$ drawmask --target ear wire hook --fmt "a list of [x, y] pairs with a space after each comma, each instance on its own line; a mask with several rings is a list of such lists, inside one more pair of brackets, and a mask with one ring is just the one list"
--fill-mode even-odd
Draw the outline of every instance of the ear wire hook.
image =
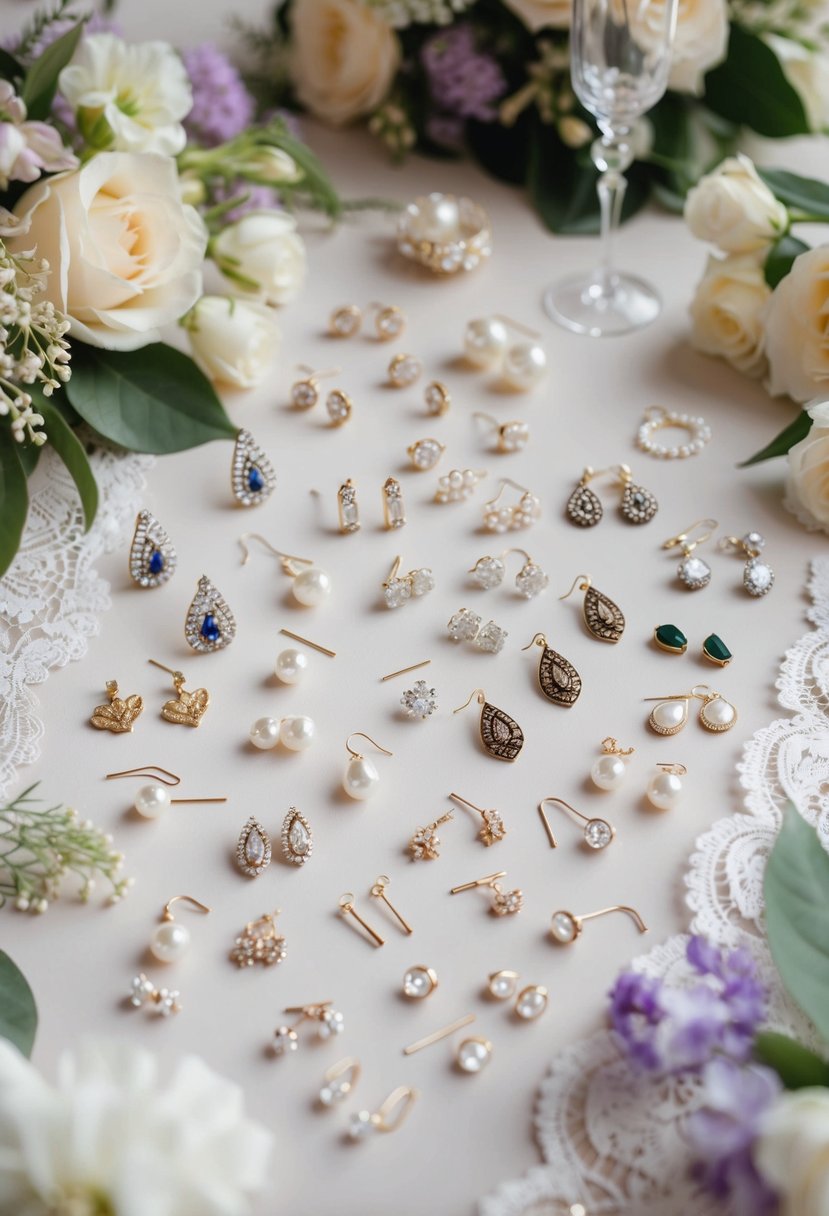
[[591, 585], [590, 575], [580, 574], [576, 577], [567, 593], [559, 598], [560, 601], [569, 598], [573, 593], [577, 586], [580, 591], [587, 591]]
[[464, 704], [453, 711], [453, 714], [460, 712], [469, 706], [474, 696], [480, 705], [483, 705], [485, 701], [485, 694], [483, 689], [478, 688], [478, 689], [473, 690], [468, 699]]
[[313, 566], [313, 560], [295, 555], [291, 555], [278, 550], [265, 538], [261, 534], [253, 532], [246, 532], [237, 540], [243, 552], [241, 564], [246, 565], [250, 557], [249, 547], [246, 543], [248, 538], [256, 539], [269, 550], [271, 554], [279, 558], [284, 572], [293, 576], [296, 572], [292, 567], [293, 563], [300, 563], [307, 566]]
[[312, 384], [318, 380], [328, 378], [340, 374], [342, 369], [338, 367], [321, 371], [317, 371], [305, 364], [296, 364], [296, 370], [304, 374], [305, 380]]
[[161, 920], [167, 922], [173, 921], [174, 917], [171, 911], [172, 905], [178, 901], [186, 901], [193, 905], [198, 909], [206, 914], [210, 913], [213, 909], [188, 895], [177, 895], [168, 901], [165, 905]]
[[156, 765], [147, 765], [128, 770], [124, 770], [106, 774], [105, 779], [113, 779], [130, 776], [137, 776], [153, 778], [168, 786], [175, 787], [181, 783], [181, 778], [160, 766]]
[[521, 648], [522, 652], [530, 649], [536, 644], [542, 647], [547, 645], [547, 641], [546, 636], [542, 633], [536, 633], [530, 643], [526, 646]]
[[[704, 518], [694, 522], [681, 532], [665, 541], [662, 546], [664, 550], [680, 546], [686, 556], [691, 554], [694, 549], [709, 539], [718, 526], [718, 521], [708, 518]], [[689, 538], [696, 528], [709, 529], [689, 543]]]
[[538, 810], [551, 847], [553, 849], [557, 848], [557, 842], [544, 809], [544, 803], [553, 799], [544, 798], [538, 805]]
[[355, 751], [350, 745], [351, 740], [356, 737], [361, 737], [365, 739], [382, 753], [388, 756], [393, 756], [394, 753], [384, 748], [369, 736], [363, 732], [354, 732], [348, 736], [345, 746], [347, 750], [352, 757], [357, 759], [361, 759], [361, 754]]
[[681, 763], [657, 762], [656, 767], [663, 770], [668, 773], [680, 776], [686, 775], [688, 771], [685, 765]]
[[591, 913], [580, 916], [574, 918], [579, 926], [586, 920], [593, 919], [614, 912], [623, 912], [631, 917], [641, 933], [647, 933], [648, 929], [640, 915], [634, 908], [624, 905], [614, 905]]

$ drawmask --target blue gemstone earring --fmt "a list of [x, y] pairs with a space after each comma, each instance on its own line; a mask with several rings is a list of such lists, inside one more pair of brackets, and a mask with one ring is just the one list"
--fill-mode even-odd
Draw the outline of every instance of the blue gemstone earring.
[[244, 507], [257, 506], [267, 500], [275, 487], [276, 477], [272, 464], [264, 452], [258, 445], [249, 431], [243, 429], [238, 432], [234, 449], [231, 472], [232, 491], [237, 501]]
[[236, 633], [236, 622], [228, 605], [217, 589], [206, 576], [202, 575], [198, 583], [196, 592], [188, 609], [185, 624], [185, 637], [188, 644], [195, 652], [206, 653], [222, 649], [231, 643]]
[[149, 511], [141, 510], [138, 514], [129, 556], [129, 568], [130, 576], [136, 585], [143, 588], [153, 588], [165, 584], [172, 576], [176, 568], [177, 554], [166, 531]]

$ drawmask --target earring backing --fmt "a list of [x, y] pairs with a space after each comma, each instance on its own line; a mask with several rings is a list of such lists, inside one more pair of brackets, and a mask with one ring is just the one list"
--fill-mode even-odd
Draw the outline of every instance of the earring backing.
[[506, 876], [506, 871], [502, 871], [459, 885], [451, 889], [449, 893], [454, 894], [481, 887], [490, 887], [493, 893], [491, 908], [492, 913], [497, 916], [509, 915], [518, 913], [523, 907], [523, 893], [519, 888], [504, 892], [498, 880]]
[[516, 994], [519, 974], [511, 970], [499, 970], [489, 975], [487, 985], [487, 992], [494, 1000], [507, 1000]]
[[[709, 584], [711, 577], [711, 567], [700, 556], [694, 556], [694, 551], [712, 536], [718, 525], [717, 521], [712, 519], [701, 519], [693, 523], [683, 531], [665, 541], [661, 547], [665, 550], [680, 547], [684, 556], [677, 567], [677, 574], [681, 582], [690, 590], [701, 589]], [[690, 539], [701, 528], [702, 534]]]
[[100, 705], [95, 708], [89, 720], [92, 726], [100, 730], [106, 730], [115, 734], [132, 732], [134, 722], [143, 711], [143, 698], [135, 693], [123, 699], [118, 696], [118, 685], [115, 679], [107, 682], [106, 687], [109, 703]]
[[278, 558], [283, 572], [293, 579], [292, 592], [295, 599], [304, 606], [318, 606], [327, 599], [331, 591], [331, 580], [327, 573], [315, 565], [313, 560], [285, 553], [277, 549], [258, 533], [250, 532], [242, 535], [238, 542], [243, 551], [242, 566], [249, 561], [250, 553], [246, 542], [248, 538], [256, 539]]
[[386, 889], [390, 883], [388, 876], [380, 875], [370, 889], [370, 896], [381, 900], [387, 906], [398, 922], [406, 935], [411, 935], [413, 931], [412, 927], [408, 923], [395, 907], [391, 903], [385, 893]]
[[505, 837], [507, 831], [500, 814], [497, 810], [481, 808], [455, 793], [451, 793], [449, 797], [478, 813], [482, 820], [482, 826], [479, 833], [480, 838], [485, 846], [490, 846]]
[[348, 1134], [353, 1141], [363, 1140], [374, 1133], [388, 1133], [397, 1130], [408, 1115], [419, 1094], [417, 1090], [407, 1086], [400, 1086], [391, 1092], [375, 1113], [362, 1109], [351, 1116]]
[[472, 419], [485, 421], [495, 441], [495, 449], [498, 453], [507, 454], [521, 451], [526, 445], [530, 437], [529, 425], [523, 421], [514, 420], [501, 424], [492, 416], [486, 413], [478, 411], [472, 414]]
[[182, 672], [172, 669], [153, 659], [148, 659], [149, 663], [169, 673], [172, 677], [176, 697], [165, 702], [160, 712], [163, 719], [172, 723], [198, 727], [209, 706], [210, 698], [208, 691], [202, 687], [188, 693], [184, 688], [185, 678]]
[[146, 765], [132, 769], [106, 774], [106, 780], [135, 776], [155, 778], [155, 783], [141, 787], [136, 794], [133, 805], [135, 810], [144, 817], [152, 819], [157, 818], [169, 804], [212, 803], [227, 802], [227, 796], [171, 798], [163, 786], [175, 787], [180, 784], [182, 778], [158, 765]]
[[380, 947], [384, 945], [385, 941], [360, 915], [356, 910], [354, 906], [354, 896], [350, 891], [341, 896], [338, 902], [338, 906], [342, 916], [350, 915], [359, 924], [372, 940], [375, 946]]
[[186, 926], [176, 921], [171, 910], [176, 901], [186, 901], [205, 914], [209, 914], [212, 909], [189, 895], [176, 895], [165, 904], [161, 918], [161, 922], [154, 931], [150, 939], [149, 950], [158, 961], [166, 963], [177, 961], [187, 950], [191, 940], [189, 931]]
[[555, 803], [570, 812], [584, 822], [583, 837], [585, 844], [592, 850], [599, 851], [607, 847], [612, 841], [615, 835], [615, 829], [610, 822], [598, 817], [592, 818], [585, 815], [578, 811], [563, 799], [549, 795], [540, 801], [538, 808], [551, 848], [557, 848], [557, 843], [544, 810], [545, 803]]
[[550, 932], [553, 939], [556, 944], [566, 945], [574, 942], [581, 933], [584, 922], [599, 917], [616, 912], [623, 912], [630, 916], [633, 920], [641, 934], [647, 933], [648, 929], [638, 912], [633, 907], [622, 905], [615, 905], [598, 911], [577, 916], [567, 911], [558, 911], [553, 914]]

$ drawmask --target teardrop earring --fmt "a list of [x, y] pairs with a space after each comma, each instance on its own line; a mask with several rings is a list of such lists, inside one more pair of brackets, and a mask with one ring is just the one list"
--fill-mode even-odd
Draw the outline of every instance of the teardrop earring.
[[654, 495], [642, 486], [633, 483], [631, 469], [625, 464], [620, 464], [617, 470], [617, 478], [622, 486], [622, 494], [619, 506], [620, 513], [627, 522], [637, 526], [652, 521], [658, 510], [658, 503]]
[[589, 488], [588, 483], [607, 470], [595, 470], [587, 465], [577, 485], [570, 495], [565, 506], [565, 512], [571, 523], [583, 528], [592, 527], [598, 524], [603, 516], [603, 507], [601, 501], [593, 490]]
[[206, 575], [202, 575], [198, 582], [196, 591], [187, 611], [184, 630], [187, 643], [197, 653], [210, 653], [224, 648], [230, 644], [235, 636], [236, 626], [235, 618], [226, 601], [216, 587]]
[[689, 702], [693, 694], [679, 694], [660, 697], [647, 698], [643, 700], [657, 703], [651, 711], [648, 718], [648, 724], [655, 733], [664, 736], [672, 736], [680, 732], [688, 722], [689, 708]]
[[248, 876], [255, 878], [267, 868], [271, 860], [271, 842], [268, 833], [254, 816], [250, 816], [241, 831], [237, 842], [236, 855], [237, 864], [242, 872]]
[[247, 564], [250, 554], [246, 542], [249, 537], [257, 540], [279, 559], [283, 572], [293, 579], [292, 591], [295, 599], [304, 606], [313, 607], [320, 605], [327, 599], [331, 591], [331, 580], [327, 573], [316, 565], [312, 560], [288, 554], [278, 550], [259, 534], [251, 532], [239, 537], [239, 544], [243, 552], [242, 565]]
[[483, 689], [475, 689], [464, 705], [455, 709], [453, 713], [459, 712], [468, 707], [474, 697], [481, 708], [479, 728], [482, 745], [488, 754], [499, 760], [514, 761], [519, 755], [524, 744], [524, 734], [518, 723], [502, 710], [488, 702]]
[[590, 576], [581, 574], [575, 579], [569, 591], [559, 598], [563, 600], [567, 599], [577, 587], [586, 594], [583, 603], [583, 616], [586, 627], [592, 636], [599, 640], [616, 644], [622, 637], [625, 626], [625, 618], [617, 604], [610, 598], [592, 586]]
[[238, 432], [234, 449], [231, 468], [231, 484], [234, 497], [241, 506], [248, 507], [260, 505], [269, 498], [276, 484], [276, 476], [271, 462], [249, 431], [243, 429]]
[[345, 745], [350, 757], [345, 769], [342, 782], [345, 793], [355, 800], [366, 800], [373, 794], [380, 780], [380, 776], [376, 767], [372, 760], [355, 751], [351, 746], [351, 739], [355, 737], [363, 737], [385, 756], [393, 756], [392, 752], [379, 745], [364, 732], [353, 732], [348, 738]]
[[156, 518], [144, 508], [137, 515], [134, 533], [129, 555], [129, 570], [132, 581], [138, 586], [144, 588], [154, 588], [164, 585], [172, 576], [177, 566], [177, 555], [168, 534]]
[[574, 705], [580, 694], [582, 687], [581, 677], [572, 664], [560, 654], [549, 647], [545, 634], [537, 633], [528, 645], [521, 649], [525, 651], [538, 644], [542, 651], [539, 661], [537, 672], [539, 686], [544, 696], [553, 703], [565, 707]]
[[703, 701], [698, 715], [700, 724], [707, 730], [716, 733], [720, 733], [731, 729], [736, 722], [738, 715], [735, 706], [717, 692], [710, 689], [707, 685], [702, 684], [694, 686], [690, 695]]

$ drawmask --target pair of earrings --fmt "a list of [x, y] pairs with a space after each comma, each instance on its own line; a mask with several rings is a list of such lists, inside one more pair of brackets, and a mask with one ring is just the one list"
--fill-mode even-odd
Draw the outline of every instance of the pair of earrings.
[[648, 717], [648, 724], [655, 733], [666, 736], [673, 736], [683, 729], [688, 720], [690, 700], [697, 699], [702, 702], [698, 717], [701, 726], [712, 733], [721, 733], [733, 728], [738, 716], [735, 706], [718, 693], [705, 684], [695, 685], [689, 693], [649, 698], [644, 700], [657, 702]]
[[[171, 669], [151, 658], [150, 663], [170, 673], [173, 679], [176, 696], [163, 704], [160, 712], [163, 719], [171, 723], [198, 727], [209, 706], [210, 698], [208, 691], [202, 687], [188, 693], [184, 688], [185, 678], [182, 672]], [[132, 732], [134, 722], [143, 711], [144, 705], [142, 696], [134, 694], [122, 699], [118, 695], [117, 681], [109, 681], [106, 686], [110, 703], [97, 706], [89, 719], [94, 728], [118, 734]]]
[[481, 616], [466, 608], [462, 608], [452, 615], [447, 625], [447, 631], [452, 641], [468, 641], [486, 653], [499, 654], [509, 634], [492, 620], [483, 625]]
[[308, 1022], [313, 1022], [316, 1026], [318, 1039], [327, 1040], [341, 1034], [345, 1028], [345, 1020], [343, 1014], [333, 1006], [333, 1002], [329, 1000], [302, 1006], [285, 1008], [283, 1012], [287, 1014], [298, 1014], [297, 1020], [292, 1025], [282, 1024], [275, 1029], [270, 1047], [272, 1055], [279, 1057], [295, 1052], [299, 1046], [298, 1027]]
[[260, 750], [272, 750], [279, 744], [291, 751], [306, 751], [313, 743], [316, 736], [316, 726], [313, 719], [304, 715], [293, 715], [277, 719], [269, 717], [262, 717], [254, 722], [249, 731], [249, 740], [254, 747]]
[[[615, 738], [607, 737], [602, 742], [602, 753], [591, 766], [590, 777], [593, 784], [600, 790], [613, 791], [623, 783], [627, 773], [626, 758], [634, 753], [634, 748], [622, 749]], [[672, 809], [678, 802], [684, 788], [681, 778], [688, 773], [684, 764], [658, 762], [654, 773], [650, 776], [646, 788], [646, 798], [658, 810]]]
[[[654, 644], [660, 649], [670, 654], [683, 654], [687, 651], [688, 640], [685, 634], [677, 626], [670, 624], [656, 626], [653, 633]], [[716, 633], [711, 633], [703, 641], [701, 649], [702, 656], [715, 665], [724, 667], [729, 664], [733, 656], [731, 651]]]
[[[485, 530], [501, 534], [511, 530], [520, 530], [528, 528], [541, 517], [541, 500], [525, 487], [508, 478], [500, 478], [499, 483], [499, 490], [495, 497], [484, 504], [483, 511], [483, 526]], [[498, 506], [507, 485], [521, 494], [518, 501], [510, 505]]]
[[[374, 313], [375, 338], [380, 341], [387, 341], [398, 337], [404, 331], [406, 324], [406, 316], [399, 307], [386, 305], [378, 302], [371, 302], [367, 307], [367, 311]], [[331, 314], [329, 321], [329, 335], [338, 338], [350, 338], [355, 336], [361, 331], [363, 320], [363, 312], [357, 305], [349, 304], [335, 309]]]
[[245, 565], [249, 560], [250, 554], [247, 542], [248, 538], [257, 540], [273, 555], [279, 559], [282, 571], [292, 579], [292, 594], [294, 599], [304, 607], [317, 607], [324, 603], [331, 593], [332, 583], [329, 575], [312, 560], [285, 553], [277, 549], [259, 533], [250, 532], [242, 535], [238, 541], [243, 553], [241, 564]]
[[[463, 337], [463, 346], [465, 358], [476, 367], [489, 370], [498, 369], [506, 386], [518, 391], [526, 391], [536, 386], [545, 375], [547, 367], [547, 356], [536, 332], [509, 318], [499, 315], [472, 320], [467, 323]], [[533, 340], [528, 342], [510, 340], [510, 331], [520, 333]]]
[[[413, 860], [432, 860], [439, 858], [441, 841], [436, 829], [442, 824], [453, 820], [454, 814], [451, 810], [429, 824], [417, 828], [407, 844]], [[484, 846], [489, 847], [506, 837], [507, 830], [500, 812], [495, 809], [481, 807], [452, 792], [449, 796], [481, 817], [482, 825], [478, 834]]]
[[[303, 378], [297, 381], [292, 385], [290, 397], [292, 406], [298, 410], [307, 411], [316, 406], [320, 399], [320, 392], [317, 386], [318, 381], [338, 375], [342, 369], [334, 368], [316, 372], [306, 365], [299, 364], [297, 369], [304, 374]], [[350, 420], [353, 412], [353, 401], [349, 394], [339, 387], [330, 391], [325, 397], [325, 406], [332, 427], [340, 427]]]
[[401, 577], [399, 573], [402, 558], [397, 555], [386, 579], [382, 584], [383, 596], [387, 608], [393, 609], [403, 605], [413, 598], [418, 598], [431, 592], [435, 586], [435, 579], [431, 568], [418, 568]]
[[481, 709], [479, 727], [481, 742], [487, 754], [499, 760], [514, 761], [520, 753], [524, 744], [524, 734], [519, 724], [504, 711], [487, 701], [484, 689], [475, 689], [465, 704], [452, 712], [462, 712], [475, 698]]
[[502, 1001], [514, 999], [513, 1009], [516, 1017], [525, 1022], [534, 1021], [541, 1017], [548, 1007], [549, 995], [546, 987], [539, 985], [529, 985], [518, 991], [519, 973], [504, 969], [489, 974], [485, 992], [494, 1000]]
[[[693, 553], [697, 548], [711, 537], [717, 526], [717, 521], [709, 518], [695, 522], [682, 532], [663, 543], [663, 549], [681, 548], [683, 557], [677, 568], [677, 574], [683, 584], [691, 590], [704, 588], [710, 582], [712, 571], [708, 563]], [[743, 570], [743, 585], [748, 594], [754, 598], [761, 598], [771, 590], [774, 584], [775, 576], [773, 569], [761, 556], [766, 540], [759, 532], [751, 531], [742, 537], [728, 536], [720, 539], [718, 547], [724, 552], [735, 552], [746, 558]], [[701, 528], [702, 534], [694, 536]]]
[[589, 486], [589, 482], [612, 471], [622, 489], [619, 510], [623, 519], [634, 525], [644, 524], [653, 519], [658, 510], [658, 504], [654, 495], [642, 486], [633, 483], [631, 470], [626, 463], [597, 471], [588, 466], [567, 501], [565, 509], [567, 517], [574, 524], [583, 528], [596, 526], [603, 518], [603, 507], [600, 499]]
[[[248, 876], [256, 878], [269, 866], [273, 854], [270, 836], [255, 816], [251, 815], [241, 830], [236, 846], [236, 859], [239, 869]], [[313, 853], [313, 834], [309, 821], [296, 807], [291, 806], [284, 818], [281, 831], [282, 852], [287, 862], [302, 867]]]
[[524, 549], [515, 547], [504, 550], [498, 557], [485, 556], [478, 559], [473, 567], [468, 571], [479, 586], [485, 590], [493, 589], [501, 585], [506, 574], [505, 558], [513, 554], [518, 554], [524, 557], [524, 563], [514, 578], [515, 588], [519, 595], [527, 599], [533, 598], [545, 590], [549, 583], [549, 577], [540, 565], [536, 563]]
[[498, 917], [517, 914], [522, 909], [524, 900], [523, 893], [521, 889], [503, 890], [499, 880], [506, 877], [506, 871], [501, 871], [490, 875], [458, 885], [450, 890], [451, 895], [479, 888], [488, 888], [492, 893], [490, 908], [491, 913]]
[[[338, 489], [337, 498], [339, 529], [342, 534], [351, 534], [359, 531], [361, 525], [359, 505], [356, 488], [349, 477]], [[404, 526], [406, 522], [405, 504], [400, 483], [396, 478], [389, 476], [381, 487], [385, 527], [389, 530], [396, 530]]]
[[[385, 939], [356, 911], [353, 893], [347, 892], [341, 896], [337, 906], [342, 917], [349, 916], [358, 923], [377, 948], [385, 945]], [[390, 879], [385, 875], [380, 875], [370, 889], [369, 893], [371, 897], [382, 901], [394, 916], [404, 934], [411, 935], [413, 931], [411, 926], [389, 900], [385, 892], [390, 883]]]
[[[347, 1137], [354, 1142], [363, 1141], [373, 1135], [393, 1132], [400, 1127], [419, 1095], [415, 1089], [407, 1086], [399, 1086], [389, 1094], [376, 1111], [360, 1110], [350, 1116]], [[356, 1085], [361, 1074], [361, 1065], [356, 1057], [346, 1057], [326, 1070], [319, 1093], [319, 1103], [324, 1108], [329, 1108], [345, 1099]]]
[[228, 800], [226, 796], [171, 798], [165, 787], [177, 787], [182, 780], [179, 776], [157, 765], [149, 765], [107, 774], [106, 780], [130, 777], [148, 777], [153, 779], [152, 783], [142, 786], [137, 792], [133, 802], [133, 809], [144, 818], [153, 819], [158, 818], [171, 804], [223, 803]]

